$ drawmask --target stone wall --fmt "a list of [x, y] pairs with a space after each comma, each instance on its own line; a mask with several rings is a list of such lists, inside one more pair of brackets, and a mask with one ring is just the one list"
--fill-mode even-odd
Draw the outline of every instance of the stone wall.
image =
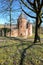
[[[18, 36], [26, 38], [29, 36], [32, 36], [32, 24], [28, 23], [24, 15], [21, 14], [18, 19], [16, 28], [15, 26], [11, 26], [11, 37], [17, 37]], [[10, 36], [10, 29], [9, 32], [6, 33], [6, 36]], [[10, 25], [5, 27], [7, 27], [9, 30], [10, 26]], [[2, 34], [4, 34], [4, 30], [2, 30]], [[1, 33], [1, 32], [0, 31], [0, 33]]]
[[32, 24], [29, 23], [28, 26], [28, 36], [32, 36]]
[[[12, 29], [11, 32], [11, 37], [17, 37], [18, 35], [18, 29]], [[10, 36], [10, 32], [9, 33], [8, 31], [7, 36]]]
[[18, 32], [19, 36], [25, 36], [26, 34], [26, 24], [27, 20], [23, 18], [24, 19], [20, 19], [19, 22], [19, 30], [18, 28], [19, 32], [19, 34]]

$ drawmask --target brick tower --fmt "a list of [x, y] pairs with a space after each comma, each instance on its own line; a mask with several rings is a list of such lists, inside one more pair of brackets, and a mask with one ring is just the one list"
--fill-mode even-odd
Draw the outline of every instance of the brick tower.
[[32, 24], [30, 23], [28, 23], [28, 35], [31, 36], [32, 36]]
[[24, 37], [26, 36], [26, 25], [27, 21], [24, 15], [22, 14], [21, 14], [18, 19], [18, 34], [19, 36]]

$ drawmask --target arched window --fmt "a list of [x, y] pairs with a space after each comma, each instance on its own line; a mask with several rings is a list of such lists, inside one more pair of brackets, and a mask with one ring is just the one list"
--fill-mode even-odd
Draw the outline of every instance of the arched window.
[[22, 36], [22, 32], [20, 35]]

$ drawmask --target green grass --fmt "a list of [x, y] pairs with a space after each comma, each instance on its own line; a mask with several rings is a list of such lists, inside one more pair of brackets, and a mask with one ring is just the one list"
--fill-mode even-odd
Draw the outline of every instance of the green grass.
[[31, 35], [33, 36], [28, 36], [29, 39], [33, 39], [34, 38], [34, 34]]
[[[28, 36], [28, 38], [33, 39], [35, 35], [33, 34], [32, 36]], [[43, 38], [43, 34], [39, 34], [40, 38]]]
[[[23, 64], [24, 65], [32, 65], [30, 61], [31, 61], [36, 65], [43, 65], [43, 61], [42, 63], [43, 59], [43, 45], [33, 45], [32, 47], [28, 48], [26, 48], [32, 44], [32, 42], [24, 41], [22, 42], [18, 40], [11, 40], [7, 38], [2, 38], [7, 40], [5, 41], [0, 42], [0, 65], [19, 65], [21, 57], [21, 54], [24, 50], [25, 48], [26, 50], [25, 54], [24, 52], [25, 56], [23, 59], [24, 59]], [[1, 39], [1, 38], [0, 37], [0, 39]], [[42, 44], [43, 44], [43, 43], [42, 42]]]
[[43, 38], [43, 34], [40, 34], [40, 38]]

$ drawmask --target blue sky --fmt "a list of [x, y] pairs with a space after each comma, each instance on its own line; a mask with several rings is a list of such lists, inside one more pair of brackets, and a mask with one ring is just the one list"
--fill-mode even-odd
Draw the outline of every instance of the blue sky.
[[[12, 10], [13, 10], [15, 11], [11, 13], [11, 16], [14, 20], [15, 25], [17, 22], [17, 20], [22, 11], [20, 11], [22, 10], [18, 8], [20, 8], [20, 5], [18, 1], [14, 2], [12, 6]], [[9, 23], [9, 12], [8, 11], [6, 12], [2, 13], [4, 14], [0, 13], [0, 24]], [[36, 16], [35, 13], [34, 13], [29, 10], [22, 4], [23, 9], [28, 13], [28, 12], [32, 15]], [[33, 20], [34, 22], [35, 20], [27, 16], [26, 15], [28, 21], [29, 20], [32, 24]], [[6, 7], [8, 4], [9, 4], [8, 2], [6, 6], [6, 4], [5, 2]], [[0, 8], [1, 6], [3, 4], [0, 4]], [[18, 10], [16, 10], [17, 8]], [[2, 0], [0, 0], [0, 1], [1, 1]], [[4, 1], [5, 0], [3, 0], [3, 1]]]
[[[16, 3], [13, 3], [12, 9], [13, 9], [17, 11], [12, 12], [12, 15], [11, 15], [14, 19], [14, 20], [18, 19], [19, 16], [21, 12], [20, 12], [19, 8], [19, 4], [16, 0]], [[4, 13], [0, 13], [0, 24], [8, 23], [9, 21], [9, 17], [9, 12], [4, 12]], [[18, 10], [16, 10], [17, 8]], [[6, 13], [7, 13], [8, 13], [7, 15]], [[1, 7], [1, 6], [0, 5], [0, 7]], [[16, 23], [16, 22], [15, 21], [15, 23]]]

